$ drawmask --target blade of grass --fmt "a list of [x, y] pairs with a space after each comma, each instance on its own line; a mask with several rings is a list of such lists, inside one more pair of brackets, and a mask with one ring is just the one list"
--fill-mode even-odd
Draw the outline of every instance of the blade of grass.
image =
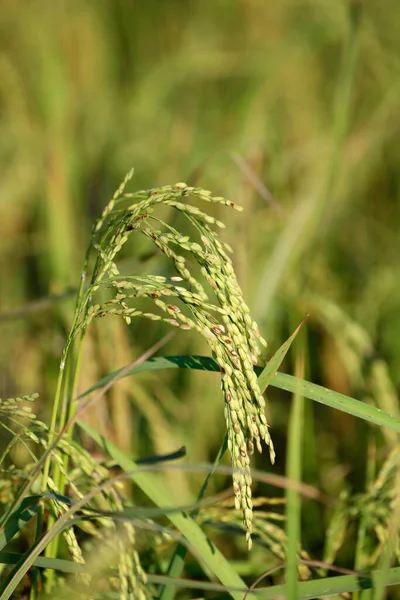
[[299, 332], [305, 321], [307, 316], [298, 326], [293, 333], [275, 353], [269, 361], [263, 370], [258, 376], [258, 381], [261, 391], [264, 392], [269, 385], [270, 385], [274, 378], [278, 369], [282, 363], [292, 343]]
[[[301, 500], [298, 491], [288, 486], [286, 493], [286, 513], [287, 517], [286, 526], [286, 530], [288, 542], [287, 553], [287, 562], [285, 571], [286, 589], [286, 597], [290, 600], [297, 598], [298, 575], [298, 551], [301, 541]], [[303, 397], [298, 392], [294, 394], [292, 408], [289, 423], [287, 456], [286, 471], [288, 479], [297, 483], [301, 483], [302, 467], [302, 448], [303, 418]], [[300, 379], [304, 374], [304, 360], [298, 356], [296, 363], [296, 372]]]
[[[46, 568], [69, 573], [84, 573], [88, 571], [88, 567], [84, 564], [76, 563], [72, 561], [63, 559], [45, 558], [47, 557], [39, 556], [34, 562], [32, 566], [42, 568]], [[20, 561], [23, 555], [17, 553], [7, 552], [0, 552], [0, 564], [15, 565]]]
[[52, 493], [44, 493], [30, 496], [24, 499], [14, 513], [12, 513], [5, 526], [0, 532], [0, 550], [2, 550], [7, 544], [38, 512], [41, 508], [40, 500], [49, 499], [55, 500], [69, 505], [74, 502], [68, 497]]
[[21, 507], [12, 516], [7, 523], [6, 527], [0, 532], [0, 551], [11, 541], [14, 536], [22, 530], [25, 526], [38, 512], [41, 508], [40, 502], [32, 505], [27, 508]]
[[[188, 541], [202, 560], [225, 587], [246, 589], [246, 585], [222, 554], [207, 537], [203, 531], [188, 514], [181, 513], [174, 513], [167, 516]], [[167, 488], [157, 476], [151, 473], [138, 472], [135, 476], [135, 481], [141, 489], [157, 506], [168, 507], [174, 507], [174, 502]], [[77, 423], [93, 440], [97, 442], [124, 471], [133, 471], [137, 470], [137, 465], [131, 460], [113, 444], [80, 419]], [[242, 593], [233, 592], [232, 597], [238, 600], [242, 598]]]
[[[166, 575], [172, 578], [177, 578], [180, 574], [182, 570], [187, 552], [187, 548], [182, 544], [178, 544], [171, 559]], [[203, 498], [209, 482], [227, 449], [227, 434], [216, 457], [213, 467], [207, 475], [198, 496], [197, 502], [200, 502]], [[166, 585], [161, 590], [158, 596], [159, 600], [171, 600], [174, 598], [176, 591], [173, 586]], [[198, 509], [192, 512], [191, 516], [194, 520], [198, 513]]]
[[[276, 372], [269, 385], [294, 393], [298, 391], [304, 397], [357, 417], [376, 425], [392, 429], [400, 433], [400, 418], [350, 397], [305, 380], [299, 380], [295, 377], [284, 373]], [[152, 358], [125, 372], [124, 377], [141, 372], [164, 369], [179, 368], [187, 368], [219, 372], [220, 370], [216, 362], [211, 357], [185, 355], [187, 356], [168, 356]], [[100, 380], [78, 398], [82, 398], [105, 384], [124, 369], [119, 369]], [[255, 371], [258, 376], [262, 371], [262, 367], [255, 367]]]
[[[369, 574], [349, 575], [333, 577], [301, 582], [297, 584], [296, 600], [307, 600], [349, 592], [350, 593], [359, 590], [371, 589], [376, 578], [379, 574], [378, 570]], [[261, 588], [252, 591], [252, 598], [267, 599], [286, 598], [286, 584]], [[204, 582], [197, 582], [179, 579], [171, 579], [168, 583], [168, 585], [180, 587], [195, 587], [201, 590]], [[387, 577], [386, 585], [396, 585], [400, 583], [400, 568], [396, 567], [389, 570]], [[165, 582], [165, 577], [157, 575], [149, 575], [149, 581], [154, 583], [159, 582]], [[214, 600], [230, 599], [232, 595], [225, 595], [214, 597]], [[250, 598], [249, 594], [246, 599]]]

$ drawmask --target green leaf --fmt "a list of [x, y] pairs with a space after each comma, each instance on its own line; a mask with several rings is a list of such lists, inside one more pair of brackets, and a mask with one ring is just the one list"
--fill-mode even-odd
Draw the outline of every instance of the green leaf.
[[[390, 428], [400, 433], [400, 418], [350, 397], [304, 380], [277, 371], [269, 385], [294, 393], [297, 391], [304, 397], [350, 414], [379, 426]], [[219, 372], [220, 370], [216, 362], [211, 357], [197, 356], [168, 356], [164, 357], [153, 357], [124, 373], [124, 377], [141, 372], [164, 369], [185, 368]], [[93, 391], [103, 386], [124, 369], [122, 368], [106, 376], [82, 394], [79, 398], [83, 398]], [[263, 370], [259, 367], [255, 367], [255, 371], [258, 376]]]
[[[195, 556], [201, 559], [217, 578], [227, 587], [246, 589], [246, 585], [216, 546], [209, 540], [199, 525], [188, 515], [181, 512], [174, 512], [168, 515], [169, 520], [173, 523], [189, 543], [189, 548], [194, 551]], [[138, 471], [132, 477], [144, 493], [158, 506], [164, 508], [172, 508], [176, 506], [165, 484], [160, 478], [158, 474], [140, 471], [135, 463], [130, 459], [113, 444], [88, 425], [81, 420], [76, 423], [97, 442], [124, 471]], [[237, 600], [242, 600], [243, 592], [233, 592], [232, 597]]]
[[51, 493], [44, 493], [26, 497], [13, 514], [12, 512], [4, 527], [0, 532], [0, 550], [2, 550], [13, 537], [37, 514], [41, 507], [39, 501], [46, 499], [55, 500], [70, 506], [75, 502], [71, 498], [59, 494]]
[[[374, 584], [381, 575], [381, 571], [374, 571], [370, 574], [358, 574], [325, 578], [298, 583], [296, 596], [297, 600], [306, 600], [323, 596], [331, 596], [335, 594], [340, 594], [372, 589]], [[32, 566], [57, 570], [69, 573], [81, 573], [88, 572], [88, 566], [61, 559], [41, 557], [36, 558]], [[161, 575], [148, 574], [148, 582], [155, 584], [168, 585], [183, 588], [212, 589], [216, 591], [221, 587], [217, 584], [212, 584], [202, 581], [169, 578]], [[286, 592], [285, 585], [276, 585], [278, 586], [264, 587], [253, 590], [251, 595], [247, 595], [246, 600], [250, 600], [284, 597]], [[385, 572], [385, 582], [386, 586], [396, 585], [400, 584], [400, 567], [394, 567]], [[24, 555], [12, 553], [0, 553], [0, 564], [16, 565]], [[232, 593], [230, 595], [224, 594], [213, 598], [221, 600], [236, 597]], [[241, 598], [242, 600], [247, 589], [242, 587]]]
[[[90, 571], [87, 565], [76, 563], [72, 561], [62, 559], [54, 558], [38, 557], [34, 562], [32, 566], [36, 567], [53, 569], [54, 570], [70, 573], [82, 573]], [[0, 564], [15, 565], [20, 561], [23, 555], [9, 552], [0, 552]]]
[[271, 383], [276, 373], [287, 353], [291, 345], [301, 328], [305, 321], [305, 318], [295, 330], [294, 332], [275, 353], [269, 361], [263, 370], [258, 376], [258, 382], [261, 390], [263, 393]]
[[[286, 531], [288, 540], [287, 545], [287, 559], [285, 571], [286, 591], [286, 598], [291, 599], [297, 598], [298, 575], [298, 550], [301, 544], [301, 499], [298, 491], [289, 486], [286, 491]], [[303, 425], [303, 397], [298, 393], [294, 393], [289, 423], [287, 450], [286, 474], [289, 480], [297, 483], [301, 483], [302, 465], [302, 440], [304, 428]], [[303, 361], [298, 357], [296, 361], [296, 367], [302, 375], [304, 371]]]
[[[2, 550], [12, 539], [15, 535], [19, 533], [32, 518], [37, 514], [41, 507], [40, 503], [32, 503], [32, 505], [25, 508], [27, 504], [26, 502], [24, 507], [21, 505], [14, 515], [12, 514], [3, 530], [0, 533], [0, 550]], [[32, 501], [36, 502], [36, 500]]]
[[118, 379], [118, 374], [122, 374], [122, 378], [135, 374], [149, 371], [176, 368], [185, 368], [199, 370], [221, 372], [215, 360], [210, 357], [190, 355], [184, 356], [170, 356], [152, 357], [133, 367], [129, 370], [126, 370], [126, 366], [116, 370], [102, 378], [95, 384], [89, 388], [78, 397], [78, 400], [85, 397], [94, 391], [108, 384], [111, 380]]
[[[332, 577], [301, 582], [297, 584], [296, 600], [306, 600], [339, 594], [354, 592], [360, 590], [372, 589], [376, 580], [380, 576], [380, 571], [375, 571], [370, 574], [366, 574], [362, 573], [358, 574]], [[275, 586], [258, 588], [246, 595], [241, 597], [247, 600], [266, 599], [287, 598], [286, 593], [286, 584]], [[400, 584], [400, 567], [389, 569], [386, 579], [386, 586]], [[186, 580], [173, 579], [168, 583], [170, 585], [184, 588]], [[163, 579], [159, 576], [155, 576], [149, 575], [149, 581], [155, 583]], [[230, 596], [225, 595], [215, 597], [215, 600], [227, 599], [233, 595], [232, 591]], [[198, 582], [198, 589], [202, 589], [202, 582]], [[193, 582], [189, 581], [190, 587], [194, 587]]]
[[[172, 578], [178, 578], [182, 570], [187, 552], [187, 548], [183, 544], [179, 543], [176, 548], [172, 557], [167, 571], [167, 575]], [[227, 443], [228, 437], [226, 434], [223, 442], [216, 456], [213, 467], [207, 475], [204, 481], [198, 496], [198, 502], [200, 502], [203, 498], [211, 478], [219, 464], [228, 447]], [[173, 600], [177, 591], [173, 586], [165, 585], [160, 591], [158, 597], [159, 600]], [[191, 513], [191, 518], [196, 519], [198, 512], [197, 510]]]

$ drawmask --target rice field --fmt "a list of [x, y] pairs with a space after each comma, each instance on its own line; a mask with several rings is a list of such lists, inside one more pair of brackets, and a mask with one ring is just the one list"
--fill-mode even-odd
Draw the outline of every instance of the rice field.
[[[259, 0], [114, 1], [2, 2], [0, 50], [1, 154], [0, 201], [1, 325], [0, 370], [0, 598], [147, 598], [187, 600], [196, 598], [351, 597], [361, 600], [398, 597], [399, 572], [400, 292], [400, 186], [399, 182], [400, 22], [395, 0], [283, 0], [277, 4]], [[119, 185], [133, 168], [124, 190]]]

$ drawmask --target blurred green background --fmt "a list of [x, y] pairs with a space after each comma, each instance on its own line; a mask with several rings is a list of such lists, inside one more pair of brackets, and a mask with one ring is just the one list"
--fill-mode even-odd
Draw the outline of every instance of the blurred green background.
[[[400, 186], [399, 181], [400, 27], [398, 1], [302, 0], [184, 0], [15, 2], [2, 1], [0, 15], [1, 43], [0, 66], [0, 146], [1, 351], [0, 396], [40, 392], [39, 410], [47, 416], [51, 407], [60, 355], [71, 322], [73, 297], [92, 223], [132, 165], [136, 173], [129, 189], [148, 188], [179, 181], [199, 185], [243, 205], [243, 214], [221, 209], [217, 216], [228, 225], [224, 239], [234, 247], [234, 261], [245, 296], [273, 353], [308, 312], [310, 317], [298, 345], [306, 350], [308, 379], [397, 413], [400, 378]], [[224, 434], [223, 405], [217, 378], [212, 373], [143, 375], [119, 382], [103, 402], [91, 410], [90, 420], [132, 456], [164, 453], [186, 444], [189, 462], [212, 460]], [[344, 486], [358, 492], [364, 488], [368, 426], [321, 406], [306, 404], [304, 480], [336, 497]], [[111, 321], [93, 326], [85, 347], [80, 392], [106, 373], [133, 360], [166, 332], [159, 324], [136, 322], [129, 329], [121, 322]], [[268, 396], [271, 432], [279, 453], [275, 473], [284, 473], [289, 395], [271, 389]], [[201, 340], [181, 332], [161, 351], [166, 354], [208, 352]], [[144, 255], [140, 243], [129, 258], [137, 272], [157, 273], [158, 259]], [[315, 506], [303, 515], [314, 518], [314, 530], [305, 535], [309, 550], [318, 552], [324, 540], [324, 527], [317, 524]], [[187, 476], [176, 472], [170, 476], [181, 498], [191, 494]], [[377, 431], [373, 433], [382, 452], [390, 441]], [[271, 470], [266, 455], [253, 460], [259, 468]], [[293, 359], [289, 357], [284, 369], [293, 373]]]

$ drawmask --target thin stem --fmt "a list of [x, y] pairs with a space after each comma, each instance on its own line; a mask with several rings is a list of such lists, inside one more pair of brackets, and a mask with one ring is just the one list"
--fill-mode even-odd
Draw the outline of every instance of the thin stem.
[[[72, 416], [72, 403], [73, 393], [77, 382], [80, 360], [75, 364], [75, 368], [72, 375], [72, 385], [69, 390], [64, 390], [64, 398], [60, 408], [60, 403], [66, 369], [70, 370], [73, 357], [73, 345], [74, 333], [78, 323], [83, 303], [86, 275], [93, 236], [86, 252], [80, 283], [77, 295], [73, 325], [64, 349], [60, 365], [60, 369], [55, 398], [54, 400], [50, 430], [49, 442], [50, 446], [54, 440], [55, 432], [58, 419], [58, 428], [61, 432], [65, 425]], [[62, 495], [65, 489], [65, 478], [61, 471], [57, 463], [54, 467], [53, 478], [56, 487]], [[55, 537], [46, 548], [45, 553], [46, 557], [53, 558], [57, 557], [59, 542], [59, 537]], [[49, 453], [44, 466], [44, 470], [41, 488], [43, 492], [47, 490], [49, 473], [51, 465], [51, 453]], [[49, 594], [52, 588], [54, 577], [54, 570], [47, 570], [46, 590]], [[40, 537], [43, 526], [43, 514], [41, 510], [37, 520], [36, 539]], [[47, 524], [47, 530], [50, 530], [56, 521], [56, 516], [49, 512]], [[80, 357], [85, 333], [85, 329], [82, 330], [80, 341], [80, 345], [78, 355]], [[64, 467], [66, 473], [68, 466], [68, 457], [64, 456]], [[72, 426], [69, 432], [72, 437]], [[87, 303], [84, 310], [87, 311]]]
[[[65, 400], [66, 400], [63, 412], [60, 419], [60, 429], [71, 420], [74, 414], [74, 408], [75, 404], [72, 399], [76, 397], [76, 389], [79, 376], [85, 330], [83, 330], [80, 339], [77, 359], [74, 365], [71, 380], [70, 392], [67, 392]], [[63, 461], [63, 473], [57, 464], [54, 468], [54, 481], [56, 488], [61, 495], [64, 495], [66, 485], [64, 473], [68, 472], [69, 456], [64, 454]], [[60, 536], [56, 536], [51, 541], [44, 551], [47, 558], [57, 558]], [[50, 593], [53, 585], [54, 577], [54, 570], [48, 570], [46, 582], [46, 592]], [[49, 514], [48, 525], [48, 530], [52, 527], [57, 519], [54, 514]], [[72, 440], [74, 423], [72, 422], [67, 432], [67, 439]]]

